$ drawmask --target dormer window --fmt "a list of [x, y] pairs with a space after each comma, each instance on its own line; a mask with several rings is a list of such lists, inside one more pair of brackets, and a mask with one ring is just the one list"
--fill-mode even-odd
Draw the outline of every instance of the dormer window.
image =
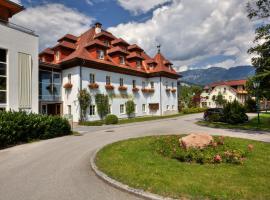
[[108, 46], [110, 45], [108, 40], [104, 40], [104, 43], [106, 47], [110, 47]]
[[55, 57], [56, 57], [56, 61], [59, 61], [60, 59], [60, 51], [57, 51]]
[[104, 50], [97, 50], [97, 58], [103, 60], [104, 60], [105, 54]]
[[139, 68], [141, 67], [141, 60], [136, 60], [136, 67]]
[[120, 64], [125, 64], [125, 57], [124, 56], [120, 56], [119, 58], [120, 60]]

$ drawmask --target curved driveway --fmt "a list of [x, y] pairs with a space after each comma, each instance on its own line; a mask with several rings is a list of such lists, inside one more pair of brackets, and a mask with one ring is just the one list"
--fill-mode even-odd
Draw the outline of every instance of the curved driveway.
[[96, 177], [90, 168], [90, 157], [96, 149], [112, 142], [128, 138], [159, 134], [201, 133], [208, 133], [222, 135], [226, 135], [253, 139], [270, 142], [270, 133], [254, 133], [246, 131], [242, 132], [208, 128], [195, 125], [194, 122], [201, 117], [201, 113], [174, 118], [119, 126], [93, 127], [78, 127], [75, 129], [82, 132], [83, 136], [69, 136], [28, 144], [18, 146], [0, 151], [0, 200], [115, 200], [140, 199], [132, 195], [118, 190], [108, 185]]

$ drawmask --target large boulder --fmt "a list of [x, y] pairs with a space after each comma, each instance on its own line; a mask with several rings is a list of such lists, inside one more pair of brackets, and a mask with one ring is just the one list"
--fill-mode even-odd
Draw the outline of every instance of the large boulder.
[[183, 137], [179, 139], [180, 145], [185, 149], [193, 148], [197, 148], [201, 149], [209, 145], [214, 141], [212, 136], [208, 134], [190, 134], [190, 135]]

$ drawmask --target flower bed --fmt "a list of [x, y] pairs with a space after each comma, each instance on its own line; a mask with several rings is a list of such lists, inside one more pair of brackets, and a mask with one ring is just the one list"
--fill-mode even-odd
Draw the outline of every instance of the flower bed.
[[74, 86], [70, 83], [65, 83], [67, 84], [64, 84], [63, 88], [68, 89], [70, 89]]
[[96, 83], [91, 83], [87, 86], [91, 89], [98, 89], [99, 87], [100, 86]]

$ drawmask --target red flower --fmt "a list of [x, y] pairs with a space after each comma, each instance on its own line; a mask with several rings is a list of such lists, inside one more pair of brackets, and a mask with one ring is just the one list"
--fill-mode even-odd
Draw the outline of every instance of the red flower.
[[217, 154], [216, 156], [215, 154], [214, 160], [215, 162], [220, 163], [222, 160], [221, 156]]

